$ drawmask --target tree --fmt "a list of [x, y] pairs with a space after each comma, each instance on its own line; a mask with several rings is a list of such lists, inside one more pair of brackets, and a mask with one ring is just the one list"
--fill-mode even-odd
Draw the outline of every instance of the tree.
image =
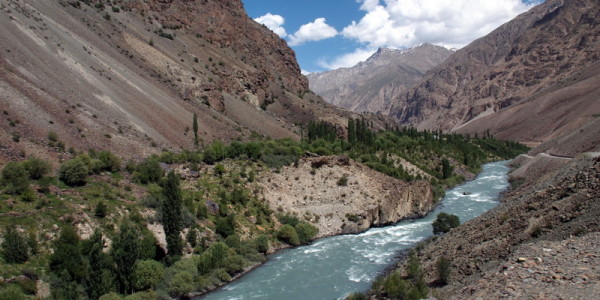
[[460, 225], [460, 221], [458, 216], [450, 214], [444, 213], [443, 212], [439, 214], [438, 215], [436, 219], [432, 224], [434, 234], [437, 234], [449, 232], [451, 229], [456, 227]]
[[163, 217], [162, 221], [166, 237], [168, 255], [172, 257], [181, 255], [182, 249], [182, 242], [180, 236], [180, 232], [182, 228], [182, 200], [179, 177], [172, 171], [168, 175], [166, 180], [163, 184], [163, 193], [164, 199], [162, 209]]
[[198, 128], [197, 115], [195, 112], [193, 115], [193, 123], [194, 141], [194, 145], [197, 146], [199, 145], [198, 132]]
[[87, 259], [89, 268], [87, 272], [91, 275], [85, 283], [87, 295], [92, 299], [97, 299], [101, 296], [114, 290], [114, 275], [108, 255], [103, 252], [103, 238], [101, 232], [97, 229], [88, 240], [83, 241], [82, 246], [82, 253]]
[[11, 224], [5, 228], [3, 237], [3, 241], [1, 245], [1, 253], [6, 263], [23, 263], [27, 261], [28, 257], [28, 248], [26, 240], [17, 230], [15, 225]]
[[443, 179], [446, 179], [452, 176], [453, 169], [450, 163], [447, 159], [443, 159], [442, 162], [442, 171]]
[[0, 183], [5, 186], [5, 191], [10, 194], [20, 194], [24, 192], [29, 189], [29, 175], [26, 169], [22, 163], [16, 162], [10, 162], [3, 168], [1, 176]]
[[49, 265], [51, 270], [59, 279], [59, 283], [63, 282], [60, 287], [66, 290], [73, 290], [73, 285], [68, 282], [82, 283], [87, 277], [87, 269], [86, 264], [81, 254], [80, 247], [80, 239], [74, 227], [72, 226], [65, 226], [62, 229], [57, 240], [53, 244], [54, 252], [50, 257]]
[[439, 283], [444, 285], [448, 283], [451, 273], [451, 261], [448, 259], [444, 257], [440, 257], [437, 262], [436, 265], [438, 277], [437, 280]]
[[137, 291], [147, 290], [155, 288], [158, 283], [162, 280], [164, 273], [164, 268], [162, 264], [156, 261], [152, 260], [140, 260], [136, 262], [133, 275], [134, 281], [134, 286]]
[[354, 120], [355, 119], [349, 118], [348, 123], [348, 141], [351, 145], [355, 145], [356, 143], [357, 138], [356, 133], [356, 126]]
[[75, 158], [70, 160], [69, 160], [62, 164], [59, 170], [59, 179], [63, 181], [66, 185], [75, 186], [85, 185], [89, 173], [88, 166], [79, 158]]
[[115, 263], [118, 283], [119, 283], [119, 289], [121, 293], [133, 293], [133, 272], [136, 260], [140, 257], [140, 250], [138, 238], [140, 236], [139, 232], [132, 223], [127, 222], [120, 226], [120, 233], [114, 238], [111, 253]]

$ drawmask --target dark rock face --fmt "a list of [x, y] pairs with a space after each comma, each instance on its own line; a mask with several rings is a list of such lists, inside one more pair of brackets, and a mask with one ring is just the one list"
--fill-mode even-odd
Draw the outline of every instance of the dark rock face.
[[410, 86], [414, 85], [424, 76], [426, 72], [446, 59], [453, 51], [427, 43], [416, 47], [404, 50], [380, 49], [366, 61], [362, 62], [351, 68], [343, 68], [331, 71], [307, 75], [311, 90], [323, 97], [326, 101], [334, 105], [357, 112], [385, 112], [389, 108], [390, 102], [396, 96], [405, 94]]
[[[404, 95], [398, 95], [393, 101], [390, 115], [402, 123], [418, 126], [423, 129], [441, 129], [450, 131], [479, 116], [491, 114], [515, 105], [554, 85], [569, 85], [568, 79], [600, 59], [598, 51], [600, 47], [599, 29], [600, 17], [600, 2], [592, 0], [575, 0], [571, 1], [551, 0], [537, 6], [500, 27], [488, 35], [475, 41], [457, 52], [444, 62], [436, 67], [417, 85]], [[573, 121], [574, 116], [564, 122]]]

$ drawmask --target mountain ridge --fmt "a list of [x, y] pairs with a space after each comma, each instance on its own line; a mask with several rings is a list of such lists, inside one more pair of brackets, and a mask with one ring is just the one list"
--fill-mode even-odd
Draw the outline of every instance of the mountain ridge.
[[451, 51], [439, 46], [425, 43], [412, 48], [399, 50], [384, 48], [380, 48], [366, 60], [350, 68], [345, 68], [319, 73], [308, 74], [310, 88], [331, 104], [357, 112], [385, 113], [388, 109], [389, 103], [393, 95], [405, 92], [409, 86], [416, 83], [427, 71], [450, 55]]

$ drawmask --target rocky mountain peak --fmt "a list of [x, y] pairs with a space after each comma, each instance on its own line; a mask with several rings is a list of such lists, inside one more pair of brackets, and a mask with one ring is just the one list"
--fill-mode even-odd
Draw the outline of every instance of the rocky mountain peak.
[[406, 49], [380, 48], [365, 61], [359, 63], [354, 67], [307, 75], [311, 89], [331, 104], [358, 112], [378, 112], [387, 111], [389, 102], [392, 96], [406, 91], [408, 87], [415, 83], [431, 68], [441, 62], [453, 52], [430, 43], [426, 43], [415, 47]]
[[[597, 50], [600, 46], [599, 32], [600, 2], [593, 0], [575, 0], [571, 1], [553, 0], [539, 5], [458, 51], [444, 62], [436, 67], [417, 85], [407, 93], [398, 94], [389, 113], [402, 123], [426, 129], [460, 130], [464, 132], [481, 132], [494, 127], [492, 134], [502, 132], [503, 138], [517, 138], [525, 142], [540, 142], [557, 135], [557, 130], [571, 130], [591, 120], [600, 110], [600, 106], [585, 96], [594, 86], [582, 82], [586, 80], [597, 81], [597, 68], [593, 66], [600, 58]], [[538, 115], [547, 121], [522, 114], [525, 108], [516, 106], [539, 99], [528, 108], [546, 109]], [[553, 111], [561, 121], [561, 126], [550, 125], [548, 113]], [[498, 113], [509, 109], [514, 106], [512, 117], [519, 110], [521, 115], [518, 120], [503, 113], [500, 121]], [[572, 108], [564, 110], [563, 104], [568, 102]], [[466, 122], [477, 123], [471, 127]], [[553, 103], [545, 102], [552, 99]]]

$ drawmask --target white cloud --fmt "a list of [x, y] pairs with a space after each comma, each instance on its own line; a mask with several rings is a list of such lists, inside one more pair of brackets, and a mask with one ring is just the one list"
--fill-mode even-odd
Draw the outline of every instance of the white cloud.
[[356, 0], [361, 3], [361, 9], [367, 13], [359, 22], [353, 22], [340, 33], [345, 37], [358, 41], [367, 45], [371, 48], [384, 47], [409, 47], [426, 42], [460, 48], [477, 38], [487, 34], [499, 26], [532, 7], [535, 4], [525, 4], [519, 0], [496, 0], [492, 1], [470, 0], [382, 0]]
[[256, 22], [264, 25], [275, 33], [282, 38], [286, 37], [287, 35], [286, 31], [283, 25], [285, 23], [285, 19], [282, 16], [278, 15], [274, 15], [270, 13], [268, 13], [260, 17], [254, 19]]
[[342, 55], [337, 57], [331, 61], [328, 61], [324, 59], [320, 59], [317, 63], [320, 67], [330, 70], [342, 68], [346, 68], [351, 67], [362, 61], [366, 60], [373, 55], [376, 49], [365, 48], [365, 49], [358, 48], [354, 52], [348, 53]]
[[336, 29], [326, 23], [326, 18], [317, 18], [313, 22], [306, 24], [302, 25], [294, 34], [289, 36], [289, 45], [294, 46], [300, 45], [306, 42], [313, 41], [317, 41], [333, 37], [337, 35], [338, 33]]

